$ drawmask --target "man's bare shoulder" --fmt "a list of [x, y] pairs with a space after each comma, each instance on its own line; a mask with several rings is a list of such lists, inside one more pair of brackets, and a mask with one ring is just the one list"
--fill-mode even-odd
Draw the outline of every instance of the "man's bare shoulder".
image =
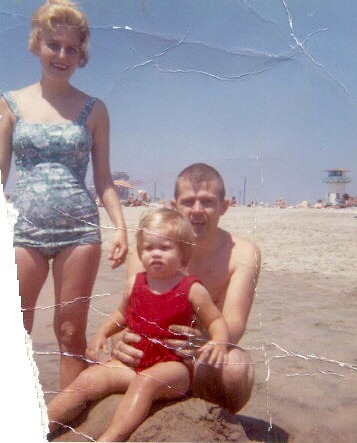
[[226, 230], [220, 229], [220, 234], [221, 242], [222, 247], [231, 249], [231, 265], [236, 266], [243, 264], [251, 264], [255, 266], [260, 265], [261, 254], [260, 249], [254, 242], [248, 239], [243, 237], [236, 234], [232, 234]]

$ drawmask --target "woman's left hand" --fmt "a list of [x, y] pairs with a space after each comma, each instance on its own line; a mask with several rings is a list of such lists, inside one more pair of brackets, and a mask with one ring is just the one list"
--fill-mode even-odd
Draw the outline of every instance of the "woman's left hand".
[[112, 262], [111, 266], [113, 270], [124, 263], [128, 252], [128, 243], [126, 231], [119, 228], [114, 234], [111, 246], [109, 250], [109, 254], [108, 259]]

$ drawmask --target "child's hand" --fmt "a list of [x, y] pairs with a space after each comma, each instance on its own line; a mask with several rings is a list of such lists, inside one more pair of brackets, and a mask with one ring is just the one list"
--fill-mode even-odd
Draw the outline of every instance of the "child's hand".
[[91, 341], [88, 346], [86, 352], [86, 358], [87, 358], [94, 361], [98, 361], [99, 359], [99, 354], [102, 349], [104, 353], [110, 354], [110, 351], [107, 342], [107, 337], [103, 334], [97, 333]]
[[222, 366], [226, 363], [227, 359], [227, 347], [225, 343], [220, 343], [209, 341], [204, 345], [200, 348], [199, 348], [197, 352], [199, 356], [198, 360], [198, 364], [204, 363], [211, 366], [218, 368]]

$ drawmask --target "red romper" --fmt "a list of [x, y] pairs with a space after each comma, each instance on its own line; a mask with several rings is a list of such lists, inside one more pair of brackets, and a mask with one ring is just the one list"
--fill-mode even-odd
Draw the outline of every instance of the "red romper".
[[146, 272], [137, 274], [135, 282], [129, 299], [129, 303], [126, 312], [126, 320], [127, 324], [132, 331], [141, 335], [141, 341], [135, 345], [136, 348], [142, 350], [144, 354], [139, 365], [135, 370], [139, 372], [159, 362], [172, 361], [182, 361], [182, 358], [173, 351], [168, 348], [166, 344], [161, 343], [161, 339], [170, 338], [186, 338], [173, 333], [168, 330], [169, 326], [175, 324], [191, 326], [193, 318], [194, 311], [188, 296], [191, 287], [193, 283], [197, 282], [201, 283], [196, 277], [192, 276], [185, 277], [174, 287], [166, 293], [158, 294], [153, 293], [148, 286]]

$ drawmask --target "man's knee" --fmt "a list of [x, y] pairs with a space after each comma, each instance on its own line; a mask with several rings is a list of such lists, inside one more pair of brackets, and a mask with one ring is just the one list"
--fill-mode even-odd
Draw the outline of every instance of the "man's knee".
[[224, 407], [233, 413], [237, 413], [250, 399], [254, 383], [255, 377], [254, 365], [248, 353], [239, 348], [236, 348], [230, 351], [228, 361], [224, 375], [224, 385], [226, 405]]
[[233, 413], [237, 412], [249, 401], [254, 383], [254, 369], [252, 361], [248, 354], [240, 348], [234, 348], [228, 352], [228, 360], [224, 367], [217, 369], [204, 365], [199, 365], [195, 368], [193, 388], [196, 395], [208, 401], [215, 403]]

